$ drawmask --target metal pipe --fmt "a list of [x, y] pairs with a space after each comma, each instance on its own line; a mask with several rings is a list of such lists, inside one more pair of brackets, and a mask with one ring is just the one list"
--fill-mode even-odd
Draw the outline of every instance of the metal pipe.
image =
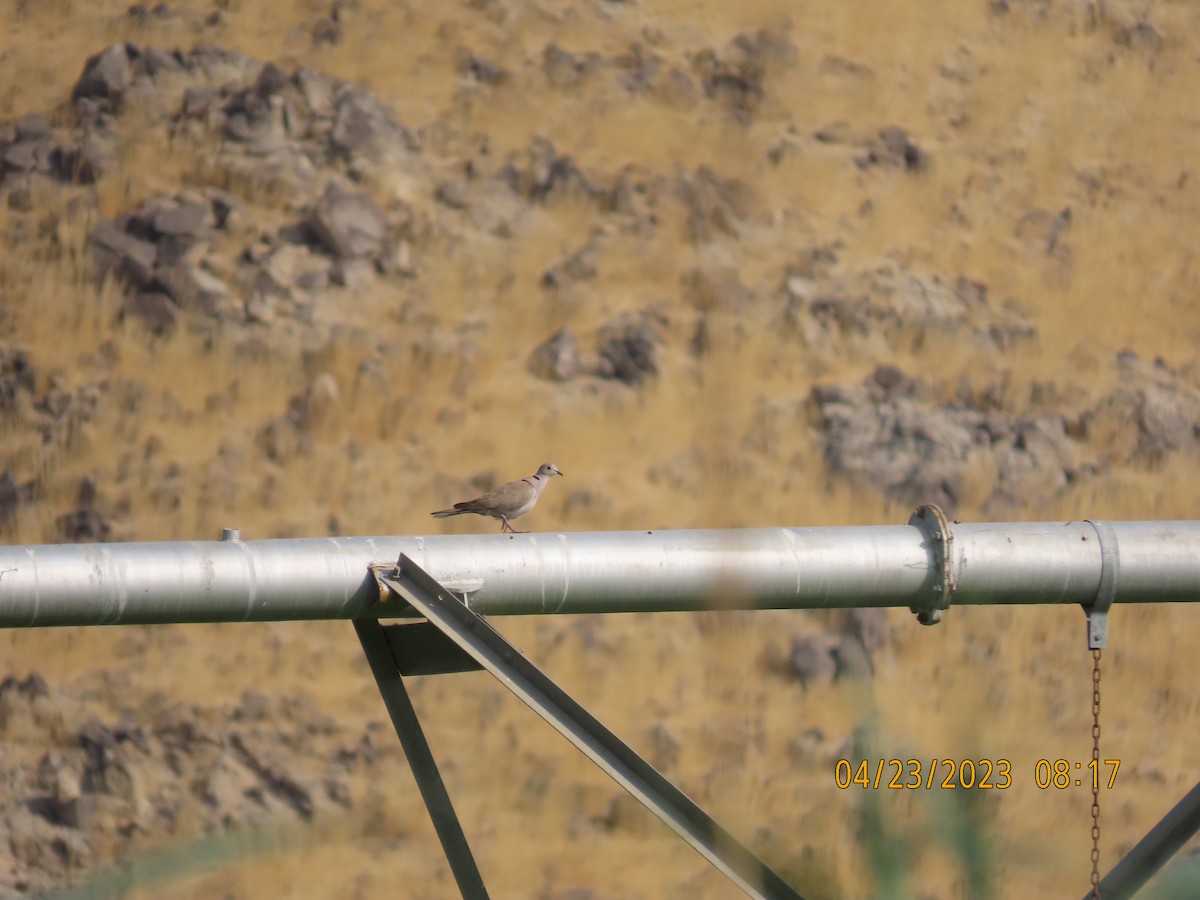
[[[939, 574], [939, 547], [915, 525], [858, 527], [516, 534], [108, 544], [0, 546], [0, 627], [231, 621], [269, 621], [406, 615], [408, 611], [380, 600], [369, 564], [393, 564], [403, 552], [448, 589], [469, 593], [472, 609], [490, 615], [769, 608], [922, 607], [934, 604], [945, 582], [953, 585], [952, 604], [1090, 604], [1098, 592], [1103, 566], [1100, 542], [1091, 522], [959, 524], [950, 526], [949, 581]], [[1116, 603], [1200, 600], [1200, 521], [1110, 523], [1117, 544]]]

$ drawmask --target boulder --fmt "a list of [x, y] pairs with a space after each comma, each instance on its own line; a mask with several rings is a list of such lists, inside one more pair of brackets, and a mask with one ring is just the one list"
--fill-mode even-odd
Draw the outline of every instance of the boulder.
[[157, 249], [154, 244], [128, 233], [111, 220], [101, 220], [92, 231], [89, 240], [92, 250], [98, 281], [112, 275], [121, 278], [135, 287], [142, 287], [148, 284], [153, 276]]
[[644, 312], [625, 313], [599, 331], [597, 349], [599, 360], [596, 373], [601, 377], [617, 380], [632, 386], [639, 385], [649, 377], [658, 374], [656, 347], [663, 339], [659, 320], [652, 314]]
[[580, 373], [582, 366], [578, 342], [573, 332], [568, 328], [563, 328], [533, 350], [528, 363], [530, 371], [538, 377], [553, 381], [566, 381]]
[[125, 91], [133, 81], [134, 69], [131, 58], [130, 48], [137, 52], [136, 46], [118, 43], [106, 48], [88, 59], [81, 74], [72, 91], [72, 98], [77, 101], [86, 98], [97, 98], [108, 103], [110, 109], [115, 109]]
[[349, 191], [331, 182], [310, 210], [306, 221], [323, 248], [334, 257], [341, 259], [359, 259], [372, 256], [380, 251], [387, 229], [386, 219], [371, 197], [365, 193]]

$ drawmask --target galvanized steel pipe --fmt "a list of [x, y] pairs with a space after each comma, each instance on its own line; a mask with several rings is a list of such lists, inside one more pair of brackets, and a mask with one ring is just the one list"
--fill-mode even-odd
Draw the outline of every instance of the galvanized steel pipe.
[[[946, 580], [937, 563], [942, 550], [921, 527], [895, 526], [347, 538], [240, 541], [234, 532], [221, 541], [10, 546], [0, 548], [0, 627], [320, 619], [404, 615], [395, 601], [381, 603], [369, 564], [394, 563], [402, 552], [451, 590], [470, 591], [472, 609], [487, 615], [777, 608], [922, 607], [934, 605]], [[1103, 568], [1099, 532], [1090, 522], [959, 524], [950, 526], [949, 559], [953, 604], [1089, 604], [1096, 596]], [[1108, 523], [1116, 541], [1115, 598], [1118, 603], [1200, 600], [1200, 521]]]

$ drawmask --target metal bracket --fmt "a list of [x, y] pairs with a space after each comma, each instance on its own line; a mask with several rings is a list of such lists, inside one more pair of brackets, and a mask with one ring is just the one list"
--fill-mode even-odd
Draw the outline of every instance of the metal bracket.
[[482, 666], [461, 650], [444, 632], [428, 622], [417, 621], [410, 623], [385, 625], [383, 630], [400, 674], [404, 676], [447, 674], [481, 670]]
[[1096, 595], [1090, 604], [1083, 606], [1087, 619], [1088, 648], [1094, 650], [1106, 647], [1108, 634], [1107, 623], [1108, 612], [1115, 597], [1120, 567], [1118, 540], [1114, 531], [1107, 522], [1099, 520], [1084, 520], [1093, 527], [1099, 541], [1101, 553], [1101, 573]]
[[907, 524], [917, 527], [930, 544], [936, 582], [931, 589], [934, 595], [934, 602], [926, 606], [911, 606], [910, 611], [916, 614], [918, 622], [923, 625], [933, 625], [940, 622], [945, 611], [950, 607], [956, 592], [951, 554], [951, 546], [954, 538], [948, 518], [938, 506], [933, 504], [925, 504], [916, 508], [910, 517]]
[[[770, 868], [532, 664], [496, 630], [403, 554], [392, 572], [376, 566], [372, 569], [378, 584], [409, 603], [477, 664], [482, 666], [678, 834], [749, 896], [766, 900], [802, 900], [799, 894]], [[454, 845], [446, 845], [448, 857]]]

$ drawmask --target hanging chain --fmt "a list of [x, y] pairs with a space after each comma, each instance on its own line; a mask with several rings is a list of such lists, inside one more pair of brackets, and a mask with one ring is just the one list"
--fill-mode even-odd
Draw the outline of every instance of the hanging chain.
[[1092, 803], [1091, 807], [1092, 825], [1091, 832], [1092, 840], [1091, 861], [1092, 865], [1091, 876], [1091, 897], [1100, 898], [1099, 884], [1100, 880], [1099, 870], [1100, 810], [1099, 804], [1100, 738], [1101, 731], [1099, 718], [1100, 710], [1101, 649], [1097, 648], [1092, 650], [1093, 660], [1092, 681], [1093, 685], [1092, 704], [1093, 723], [1092, 728], [1093, 745], [1092, 750]]

